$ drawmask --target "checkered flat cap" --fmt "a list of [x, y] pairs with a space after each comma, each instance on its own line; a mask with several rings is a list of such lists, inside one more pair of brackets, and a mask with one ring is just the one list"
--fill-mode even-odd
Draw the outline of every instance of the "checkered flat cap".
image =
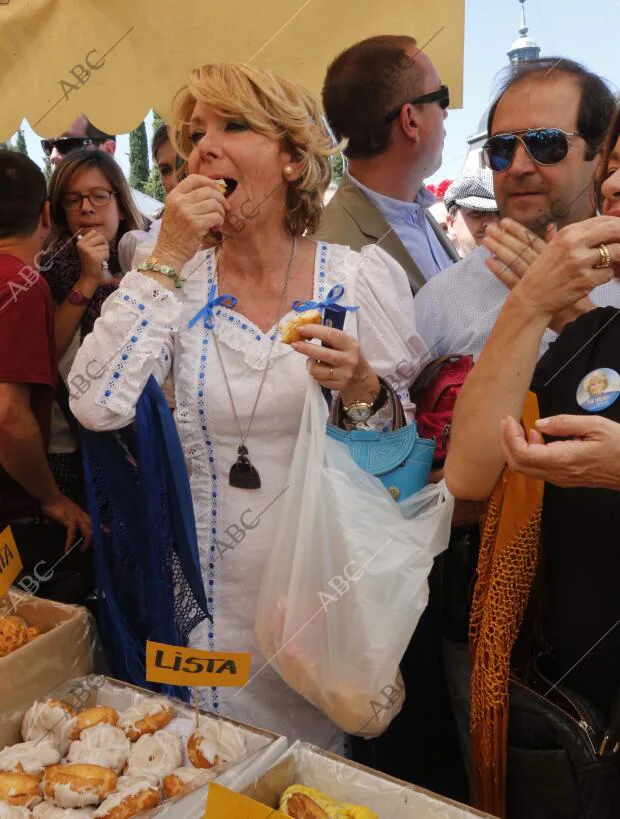
[[470, 170], [465, 174], [455, 179], [445, 192], [444, 199], [445, 207], [449, 210], [454, 204], [480, 211], [496, 211], [498, 208], [494, 195], [492, 172], [488, 169]]

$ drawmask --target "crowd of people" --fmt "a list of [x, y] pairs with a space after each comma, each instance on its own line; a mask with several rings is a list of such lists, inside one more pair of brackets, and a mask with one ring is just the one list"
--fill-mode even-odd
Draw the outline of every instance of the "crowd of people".
[[[115, 140], [80, 116], [61, 137], [41, 141], [54, 170], [48, 187], [38, 166], [21, 153], [0, 151], [0, 529], [10, 524], [28, 578], [37, 566], [59, 564], [37, 592], [47, 598], [89, 606], [97, 618], [103, 602], [102, 553], [117, 519], [104, 516], [91, 476], [112, 468], [97, 460], [97, 439], [144, 424], [143, 397], [157, 382], [173, 411], [190, 487], [199, 557], [198, 574], [189, 581], [203, 586], [209, 615], [192, 629], [188, 642], [196, 648], [248, 652], [262, 665], [254, 634], [256, 602], [278, 521], [278, 511], [301, 424], [308, 376], [340, 402], [348, 427], [385, 431], [391, 420], [386, 384], [392, 387], [412, 423], [428, 369], [465, 361], [437, 447], [449, 450], [432, 472], [456, 498], [452, 535], [430, 578], [430, 601], [400, 666], [408, 694], [402, 711], [384, 735], [373, 741], [347, 736], [268, 667], [243, 690], [201, 689], [203, 707], [354, 758], [386, 772], [509, 817], [617, 817], [620, 806], [619, 720], [620, 608], [614, 586], [620, 559], [610, 539], [619, 509], [620, 363], [614, 340], [620, 292], [620, 113], [608, 82], [567, 57], [538, 59], [512, 66], [489, 110], [483, 169], [463, 173], [437, 203], [423, 183], [440, 168], [450, 92], [413, 37], [384, 35], [353, 44], [328, 66], [320, 102], [293, 81], [247, 66], [217, 62], [192, 70], [170, 121], [156, 132], [151, 150], [167, 195], [162, 213], [154, 222], [139, 213], [114, 154]], [[515, 679], [547, 701], [555, 688], [574, 700], [577, 724], [595, 750], [590, 767], [611, 757], [612, 776], [567, 795], [569, 761], [560, 740], [527, 724], [511, 687]], [[306, 323], [292, 345], [281, 343], [278, 329], [299, 302], [323, 303], [338, 285], [358, 311], [345, 329]], [[348, 171], [326, 207], [332, 157], [343, 150]], [[171, 588], [152, 588], [149, 605], [167, 611]], [[147, 496], [144, 518], [161, 499]], [[259, 526], [244, 522], [261, 510]]]

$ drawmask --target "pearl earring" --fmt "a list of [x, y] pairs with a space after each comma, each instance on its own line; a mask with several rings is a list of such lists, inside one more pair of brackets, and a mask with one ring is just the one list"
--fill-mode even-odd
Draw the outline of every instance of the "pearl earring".
[[288, 164], [284, 166], [283, 170], [283, 174], [285, 178], [286, 178], [290, 177], [294, 170], [292, 166]]

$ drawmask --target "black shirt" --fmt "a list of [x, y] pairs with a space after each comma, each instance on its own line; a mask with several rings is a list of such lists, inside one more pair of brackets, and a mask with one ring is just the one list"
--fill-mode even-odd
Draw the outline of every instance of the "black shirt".
[[[585, 488], [567, 489], [545, 484], [543, 511], [543, 563], [545, 575], [545, 605], [554, 627], [559, 676], [575, 666], [563, 681], [564, 685], [586, 695], [608, 715], [620, 682], [620, 491]], [[601, 368], [609, 368], [620, 374], [620, 310], [608, 307], [594, 309], [569, 325], [541, 359], [534, 374], [532, 388], [538, 395], [541, 417], [560, 414], [589, 415], [598, 414], [620, 423], [620, 398], [595, 413], [582, 409], [577, 400], [577, 390], [584, 377]]]

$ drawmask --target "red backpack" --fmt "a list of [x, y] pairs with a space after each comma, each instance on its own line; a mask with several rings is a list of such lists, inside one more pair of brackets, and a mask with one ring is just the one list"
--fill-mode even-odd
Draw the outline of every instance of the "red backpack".
[[434, 467], [442, 466], [447, 454], [454, 406], [459, 393], [466, 378], [473, 366], [473, 357], [469, 355], [445, 355], [429, 363], [419, 375], [410, 389], [410, 400], [416, 404], [416, 419], [418, 431], [422, 438], [435, 438], [436, 444]]

